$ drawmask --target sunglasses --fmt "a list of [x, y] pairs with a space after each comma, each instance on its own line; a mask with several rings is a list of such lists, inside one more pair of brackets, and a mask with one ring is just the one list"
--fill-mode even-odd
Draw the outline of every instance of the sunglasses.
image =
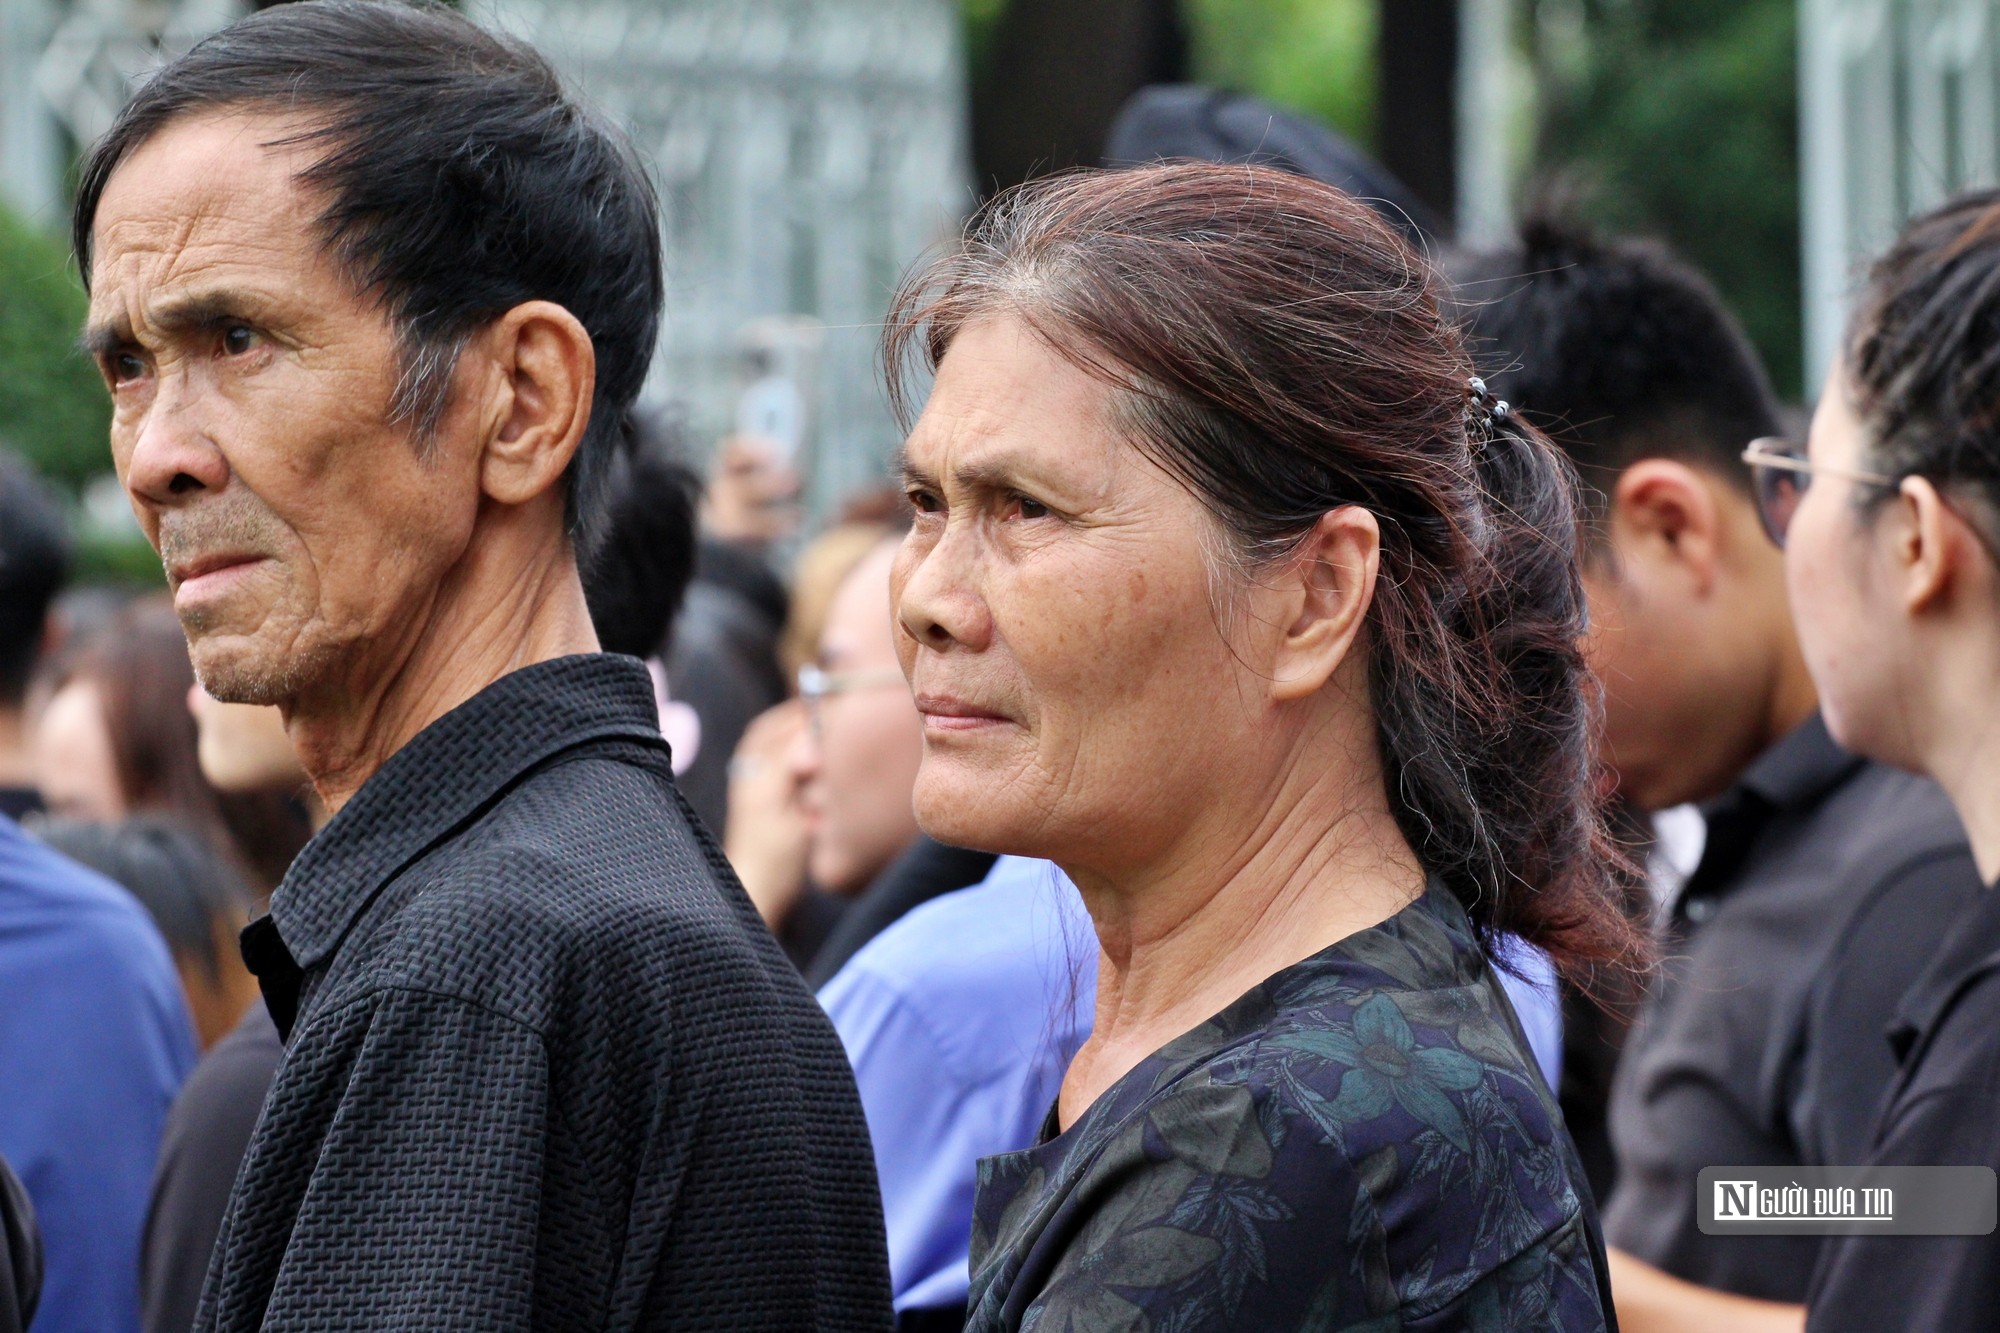
[[1766, 534], [1778, 548], [1784, 548], [1789, 525], [1814, 475], [1818, 473], [1874, 486], [1894, 486], [1896, 480], [1881, 474], [1812, 464], [1796, 443], [1779, 437], [1765, 437], [1753, 440], [1740, 456], [1752, 469], [1753, 489], [1760, 520]]

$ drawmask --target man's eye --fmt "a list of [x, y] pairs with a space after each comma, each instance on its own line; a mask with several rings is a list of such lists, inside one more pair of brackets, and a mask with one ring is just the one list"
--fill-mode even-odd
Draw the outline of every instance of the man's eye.
[[1049, 516], [1050, 511], [1044, 504], [1028, 496], [1017, 494], [1011, 497], [1011, 507], [1016, 510], [1022, 519], [1037, 519]]
[[113, 383], [122, 384], [139, 378], [144, 374], [145, 368], [143, 361], [138, 356], [128, 353], [115, 353], [108, 360]]
[[231, 355], [241, 355], [248, 352], [255, 346], [256, 336], [253, 330], [243, 324], [233, 324], [226, 327], [223, 333], [223, 345], [225, 352]]
[[941, 511], [942, 506], [937, 496], [927, 491], [913, 489], [906, 493], [908, 501], [914, 510], [921, 514], [933, 514]]

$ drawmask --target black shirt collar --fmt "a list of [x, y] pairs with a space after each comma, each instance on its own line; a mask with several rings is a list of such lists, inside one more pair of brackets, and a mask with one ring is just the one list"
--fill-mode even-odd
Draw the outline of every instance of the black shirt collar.
[[1777, 810], [1812, 804], [1860, 769], [1867, 761], [1841, 748], [1832, 738], [1820, 713], [1816, 711], [1805, 721], [1770, 746], [1755, 759], [1717, 803], [1743, 793], [1752, 794]]
[[1742, 869], [1767, 827], [1779, 814], [1808, 812], [1861, 770], [1866, 761], [1838, 747], [1817, 711], [1757, 757], [1727, 790], [1701, 808], [1708, 833], [1700, 861], [1675, 900], [1675, 919], [1693, 922], [1695, 904], [1729, 892], [1743, 882]]
[[469, 820], [524, 773], [554, 755], [587, 741], [622, 737], [663, 747], [650, 675], [637, 659], [592, 653], [547, 661], [507, 674], [422, 730], [371, 776], [299, 856], [272, 897], [270, 919], [296, 966], [309, 969], [329, 956], [379, 890], [402, 869]]

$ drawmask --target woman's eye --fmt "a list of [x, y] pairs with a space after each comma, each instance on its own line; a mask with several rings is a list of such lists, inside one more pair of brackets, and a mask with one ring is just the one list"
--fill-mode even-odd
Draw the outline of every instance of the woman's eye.
[[914, 510], [921, 514], [930, 514], [940, 512], [942, 506], [937, 497], [928, 491], [912, 490], [907, 493], [907, 499]]
[[225, 352], [231, 355], [241, 355], [251, 350], [255, 346], [256, 337], [255, 332], [246, 325], [234, 324], [227, 326], [223, 333], [223, 345]]

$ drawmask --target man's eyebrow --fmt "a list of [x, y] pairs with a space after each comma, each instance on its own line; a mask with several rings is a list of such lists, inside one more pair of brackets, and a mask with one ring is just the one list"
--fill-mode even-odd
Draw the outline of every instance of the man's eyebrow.
[[[266, 304], [253, 293], [236, 288], [219, 288], [169, 297], [152, 311], [148, 323], [162, 334], [171, 336], [195, 330], [210, 329], [230, 319], [246, 318], [248, 312]], [[135, 341], [128, 318], [121, 315], [107, 322], [88, 326], [78, 341], [82, 350], [94, 358], [100, 358]]]

